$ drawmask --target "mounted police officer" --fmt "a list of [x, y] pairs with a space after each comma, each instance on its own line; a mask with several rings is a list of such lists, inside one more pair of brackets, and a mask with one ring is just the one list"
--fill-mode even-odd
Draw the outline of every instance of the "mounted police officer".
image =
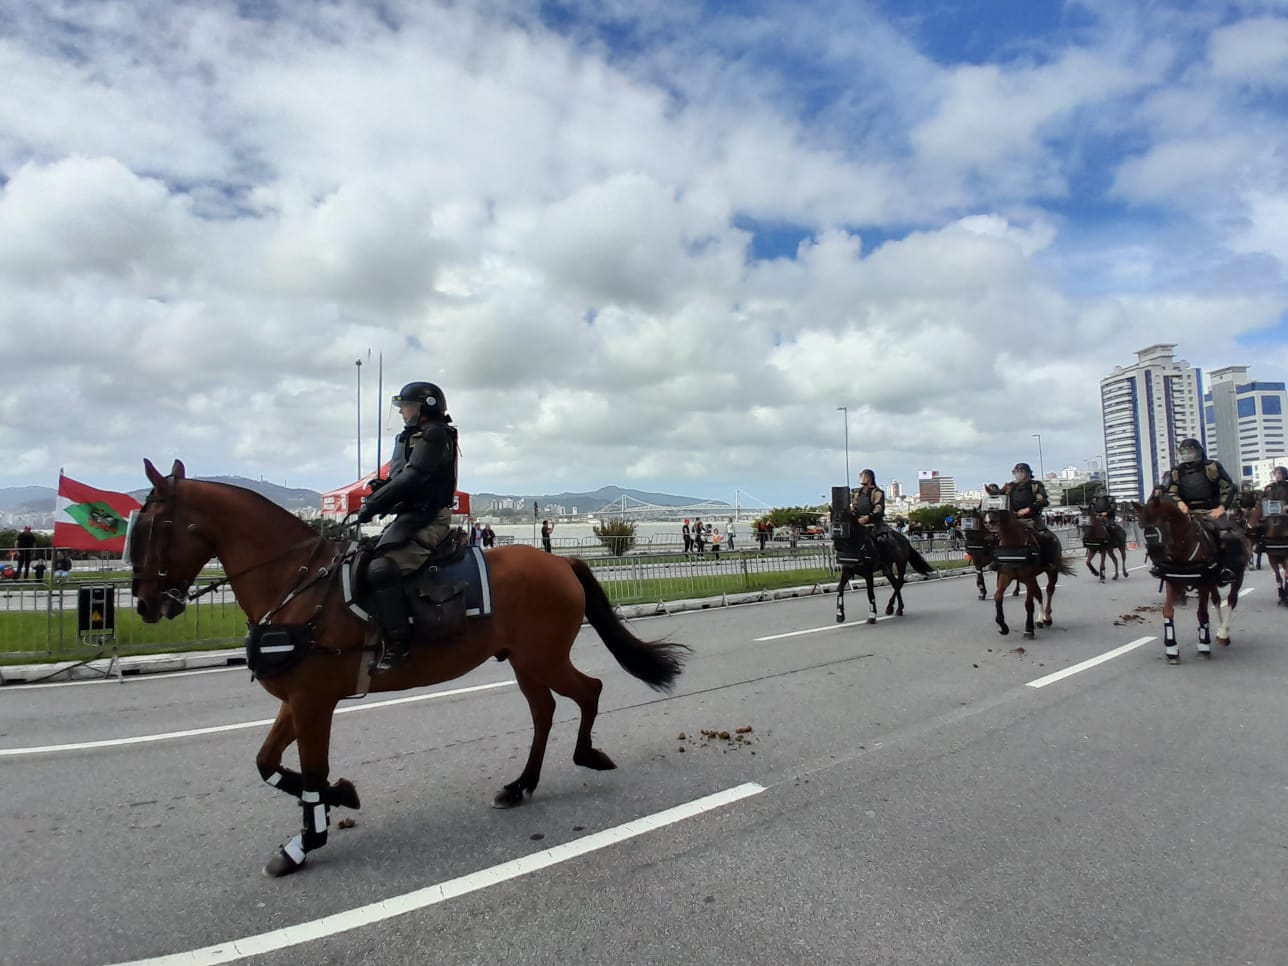
[[1093, 498], [1090, 505], [1090, 512], [1093, 517], [1100, 517], [1108, 523], [1116, 522], [1116, 504], [1112, 497], [1107, 494], [1101, 493]]
[[456, 428], [451, 425], [442, 389], [430, 382], [411, 382], [392, 398], [405, 427], [397, 437], [388, 481], [372, 480], [372, 494], [365, 498], [357, 519], [361, 524], [378, 515], [396, 514], [395, 520], [386, 527], [379, 540], [367, 574], [374, 592], [375, 615], [384, 639], [384, 650], [374, 670], [383, 673], [410, 658], [411, 632], [410, 618], [403, 594], [402, 577], [419, 569], [451, 531], [451, 514], [457, 486], [458, 445]]
[[1169, 470], [1167, 492], [1177, 503], [1182, 512], [1197, 514], [1201, 524], [1205, 524], [1215, 532], [1222, 571], [1220, 580], [1225, 583], [1233, 579], [1235, 566], [1243, 551], [1240, 538], [1227, 514], [1237, 500], [1238, 492], [1229, 475], [1219, 462], [1207, 459], [1203, 447], [1196, 438], [1186, 438], [1179, 443], [1177, 452], [1179, 463]]
[[[865, 468], [860, 473], [859, 486], [853, 491], [851, 499], [851, 509], [859, 525], [864, 527], [869, 537], [874, 540], [879, 537], [886, 527], [884, 520], [885, 506], [885, 492], [877, 486], [874, 470]], [[873, 542], [874, 547], [879, 546]]]
[[1271, 481], [1263, 490], [1262, 497], [1269, 499], [1277, 499], [1283, 501], [1288, 501], [1288, 468], [1279, 465], [1271, 472]]
[[1033, 479], [1031, 466], [1025, 462], [1018, 462], [1012, 469], [1012, 481], [999, 488], [994, 484], [989, 484], [986, 490], [993, 495], [1000, 493], [1008, 496], [1010, 509], [1020, 524], [1036, 533], [1043, 558], [1050, 563], [1055, 555], [1055, 537], [1048, 529], [1043, 518], [1043, 511], [1049, 504], [1049, 498], [1043, 481]]
[[860, 474], [860, 486], [853, 491], [851, 502], [851, 510], [855, 515], [859, 524], [875, 529], [884, 528], [885, 498], [884, 491], [877, 486], [874, 471], [870, 469], [863, 469]]

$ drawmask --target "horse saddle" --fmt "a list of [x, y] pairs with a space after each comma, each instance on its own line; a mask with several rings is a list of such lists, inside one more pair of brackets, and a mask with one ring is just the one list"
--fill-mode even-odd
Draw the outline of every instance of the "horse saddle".
[[[462, 632], [467, 619], [490, 616], [493, 609], [489, 574], [485, 554], [454, 534], [443, 541], [417, 570], [403, 577], [402, 585], [414, 628], [414, 638], [419, 641], [451, 637]], [[349, 610], [365, 622], [372, 623], [371, 592], [366, 576], [373, 553], [373, 547], [360, 545], [342, 575], [344, 601]]]
[[993, 553], [993, 569], [1028, 567], [1041, 564], [1050, 565], [1057, 562], [1060, 554], [1059, 544], [1054, 534], [1049, 531], [1026, 530], [1025, 539], [1023, 545], [997, 546]]

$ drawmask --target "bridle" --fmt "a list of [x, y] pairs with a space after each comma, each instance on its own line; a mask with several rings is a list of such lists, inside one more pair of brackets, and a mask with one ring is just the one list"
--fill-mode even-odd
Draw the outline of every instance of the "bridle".
[[[178, 481], [171, 477], [167, 495], [163, 502], [157, 500], [155, 487], [147, 496], [133, 525], [138, 526], [144, 519], [149, 507], [162, 502], [164, 517], [161, 521], [161, 535], [159, 541], [155, 539], [157, 535], [157, 511], [153, 510], [150, 516], [146, 516], [147, 532], [142, 560], [135, 560], [134, 533], [127, 535], [127, 547], [131, 558], [132, 580], [132, 592], [136, 597], [141, 584], [160, 583], [160, 596], [181, 605], [201, 594], [189, 594], [187, 587], [167, 586], [177, 507]], [[214, 543], [197, 529], [196, 524], [189, 523], [186, 530], [202, 539], [210, 551], [208, 559], [216, 556]], [[157, 563], [154, 577], [144, 576], [144, 566], [152, 556], [154, 544], [158, 544], [156, 550]]]
[[[160, 597], [184, 606], [246, 574], [274, 563], [306, 546], [312, 547], [304, 566], [299, 568], [299, 580], [264, 617], [264, 623], [305, 589], [334, 573], [331, 567], [323, 566], [309, 579], [309, 566], [319, 547], [328, 542], [319, 534], [300, 542], [267, 559], [261, 560], [233, 574], [228, 574], [197, 591], [167, 584], [178, 505], [178, 480], [171, 477], [169, 491], [163, 501], [157, 501], [155, 486], [145, 500], [133, 525], [138, 526], [150, 505], [162, 504], [161, 537], [156, 541], [157, 510], [147, 518], [148, 529], [141, 562], [134, 559], [132, 532], [127, 537], [127, 547], [131, 555], [132, 575], [132, 593], [137, 597], [140, 584], [161, 583]], [[209, 551], [206, 559], [217, 558], [216, 544], [193, 523], [187, 523], [186, 530], [201, 540]], [[143, 576], [143, 564], [150, 559], [155, 542], [157, 560], [156, 577]]]

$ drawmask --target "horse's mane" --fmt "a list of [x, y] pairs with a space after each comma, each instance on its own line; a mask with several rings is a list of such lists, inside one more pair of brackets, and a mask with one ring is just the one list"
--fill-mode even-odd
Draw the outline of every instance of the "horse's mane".
[[273, 501], [251, 489], [233, 484], [212, 480], [189, 479], [184, 482], [199, 484], [204, 487], [209, 487], [235, 494], [237, 498], [248, 498], [259, 510], [289, 520], [300, 532], [301, 538], [307, 535], [319, 536], [318, 532], [305, 521]]

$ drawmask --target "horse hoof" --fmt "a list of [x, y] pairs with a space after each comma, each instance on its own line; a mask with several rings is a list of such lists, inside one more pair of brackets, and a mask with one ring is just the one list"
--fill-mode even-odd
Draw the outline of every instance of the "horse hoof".
[[1119, 577], [1116, 573], [1111, 580], [1117, 581], [1119, 578]]
[[1005, 626], [999, 627], [999, 634], [1004, 635], [1009, 635], [1009, 627]]
[[867, 624], [875, 624], [878, 620], [874, 617], [868, 617], [865, 622]]
[[331, 792], [331, 805], [345, 807], [355, 810], [361, 809], [360, 800], [355, 786], [351, 781], [342, 778], [336, 780], [333, 784]]
[[1168, 665], [1171, 666], [1179, 665], [1181, 663], [1179, 656], [1168, 655], [1166, 659]]
[[1229, 647], [1232, 640], [1228, 637], [1223, 638], [1218, 635], [1217, 642], [1221, 647]]
[[1199, 658], [1211, 659], [1212, 655], [1210, 648], [1206, 649], [1199, 648], [1198, 652]]
[[844, 623], [845, 618], [843, 614], [836, 614], [836, 623]]
[[1023, 639], [1030, 640], [1035, 639], [1035, 633], [1030, 631], [1023, 632]]
[[275, 878], [282, 877], [293, 873], [305, 866], [303, 861], [297, 862], [280, 847], [277, 852], [268, 862], [263, 869], [264, 875]]
[[523, 804], [523, 791], [517, 782], [510, 785], [505, 786], [492, 798], [491, 807], [499, 809], [509, 809]]
[[598, 749], [592, 748], [584, 754], [575, 753], [573, 760], [575, 765], [595, 770], [613, 770], [618, 766], [604, 753]]
[[1106, 581], [1105, 577], [1103, 576], [1104, 575], [1100, 576], [1099, 581], [1100, 583], [1104, 584]]

